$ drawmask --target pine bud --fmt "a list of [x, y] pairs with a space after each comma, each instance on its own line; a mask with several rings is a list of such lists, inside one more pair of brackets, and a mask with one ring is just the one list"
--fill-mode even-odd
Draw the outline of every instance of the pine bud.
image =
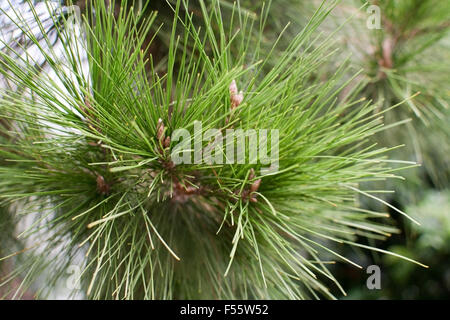
[[241, 103], [242, 102], [244, 97], [243, 96], [243, 92], [241, 91], [240, 90], [239, 94], [233, 95], [231, 97], [231, 108], [234, 109], [238, 107]]
[[163, 144], [164, 148], [168, 148], [170, 146], [171, 140], [170, 136], [167, 136], [165, 139]]
[[253, 168], [250, 169], [249, 180], [253, 180], [255, 177], [255, 172]]
[[261, 179], [256, 180], [253, 184], [252, 184], [250, 189], [251, 193], [258, 191], [259, 188], [261, 183]]
[[161, 141], [163, 139], [164, 131], [165, 128], [164, 127], [163, 120], [161, 119], [158, 120], [157, 129], [157, 139]]
[[236, 82], [237, 81], [233, 80], [230, 85], [229, 88], [230, 96], [232, 97], [238, 93], [238, 91], [237, 87]]
[[96, 179], [97, 187], [97, 192], [103, 195], [108, 195], [110, 191], [110, 185], [107, 183], [106, 182], [103, 176], [99, 175], [98, 174]]

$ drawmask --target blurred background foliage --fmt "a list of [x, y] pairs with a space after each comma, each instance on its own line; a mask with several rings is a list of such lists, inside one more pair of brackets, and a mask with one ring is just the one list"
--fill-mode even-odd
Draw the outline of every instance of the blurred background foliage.
[[[369, 184], [374, 189], [388, 189], [393, 191], [382, 196], [386, 201], [416, 218], [422, 225], [414, 226], [388, 207], [383, 208], [393, 216], [401, 232], [393, 236], [387, 241], [377, 243], [377, 247], [401, 254], [408, 254], [429, 266], [429, 270], [420, 268], [391, 257], [380, 255], [370, 255], [354, 251], [346, 253], [364, 266], [375, 264], [381, 266], [382, 276], [381, 290], [368, 290], [365, 284], [368, 274], [363, 270], [356, 270], [344, 265], [336, 265], [338, 277], [346, 288], [350, 288], [348, 298], [355, 299], [448, 299], [450, 295], [450, 257], [449, 250], [450, 218], [449, 195], [450, 161], [450, 63], [450, 2], [437, 0], [381, 0], [377, 1], [343, 0], [337, 6], [331, 19], [322, 25], [325, 34], [341, 28], [336, 34], [338, 47], [341, 53], [341, 59], [349, 58], [355, 70], [362, 70], [359, 79], [366, 84], [361, 95], [372, 100], [383, 110], [388, 110], [385, 114], [385, 125], [391, 128], [378, 134], [377, 143], [388, 148], [399, 146], [390, 152], [391, 158], [417, 162], [420, 166], [400, 171], [402, 179]], [[383, 205], [366, 198], [361, 200], [364, 208], [381, 210]], [[380, 28], [374, 27], [379, 17]], [[398, 103], [403, 103], [394, 109], [389, 109]]]
[[367, 276], [364, 272], [356, 273], [351, 270], [341, 269], [341, 276], [346, 279], [349, 289], [349, 294], [347, 298], [354, 299], [448, 299], [450, 290], [450, 192], [428, 190], [420, 203], [416, 205], [412, 205], [407, 208], [406, 212], [421, 221], [421, 226], [411, 225], [402, 227], [406, 237], [395, 237], [386, 244], [386, 248], [396, 253], [408, 255], [430, 266], [430, 269], [417, 268], [413, 265], [390, 256], [366, 257], [365, 265], [375, 263], [381, 266], [382, 273], [381, 278], [381, 290], [368, 290], [363, 284]]

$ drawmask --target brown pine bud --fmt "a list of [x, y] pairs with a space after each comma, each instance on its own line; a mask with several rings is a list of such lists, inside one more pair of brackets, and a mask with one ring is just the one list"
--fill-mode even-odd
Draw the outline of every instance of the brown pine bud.
[[255, 181], [251, 186], [250, 190], [252, 193], [258, 191], [259, 188], [261, 183], [261, 179], [259, 179]]
[[243, 98], [243, 93], [241, 90], [240, 93], [235, 95], [232, 95], [231, 98], [231, 108], [232, 110], [238, 107], [242, 102], [244, 97]]
[[237, 94], [238, 93], [237, 84], [236, 86], [236, 82], [237, 81], [233, 80], [230, 85], [229, 88], [230, 95], [231, 97]]
[[163, 164], [164, 169], [168, 170], [169, 171], [173, 169], [174, 167], [175, 169], [175, 165], [174, 162], [170, 160], [171, 161], [165, 162]]
[[170, 136], [167, 136], [165, 139], [163, 144], [164, 148], [169, 148], [170, 146], [171, 140]]
[[249, 180], [253, 180], [255, 177], [255, 172], [253, 168], [250, 169]]
[[103, 195], [108, 195], [110, 191], [110, 185], [107, 183], [106, 182], [103, 176], [99, 175], [97, 175], [96, 184], [97, 182], [97, 192]]
[[164, 128], [163, 120], [161, 119], [159, 119], [157, 125], [157, 139], [160, 141], [164, 139], [164, 132], [165, 126]]

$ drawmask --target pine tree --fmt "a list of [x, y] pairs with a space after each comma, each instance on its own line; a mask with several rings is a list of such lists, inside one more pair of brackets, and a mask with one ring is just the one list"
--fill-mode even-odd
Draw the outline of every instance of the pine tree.
[[[367, 83], [361, 92], [362, 96], [372, 99], [382, 111], [402, 101], [407, 101], [401, 106], [385, 114], [385, 124], [393, 129], [384, 131], [376, 137], [379, 144], [387, 147], [402, 146], [390, 155], [395, 158], [417, 162], [421, 167], [403, 171], [406, 182], [390, 184], [388, 188], [397, 190], [396, 194], [389, 197], [405, 207], [420, 201], [426, 188], [448, 189], [450, 176], [449, 147], [450, 130], [448, 124], [450, 119], [449, 94], [450, 72], [449, 65], [445, 63], [450, 57], [450, 51], [448, 37], [450, 29], [450, 2], [437, 0], [373, 1], [345, 0], [334, 11], [335, 24], [321, 24], [324, 29], [342, 27], [338, 35], [339, 47], [347, 48], [342, 53], [343, 59], [350, 54], [354, 68], [364, 70], [359, 79]], [[342, 26], [342, 22], [352, 16], [349, 22]]]
[[[359, 188], [360, 183], [395, 178], [399, 167], [391, 168], [393, 162], [407, 167], [413, 163], [389, 159], [386, 155], [390, 148], [375, 146], [373, 137], [384, 130], [382, 118], [390, 109], [377, 109], [377, 105], [360, 97], [364, 83], [354, 75], [348, 79], [349, 63], [342, 62], [328, 78], [316, 76], [333, 55], [334, 33], [324, 39], [314, 34], [336, 3], [321, 5], [298, 34], [279, 50], [282, 34], [269, 46], [263, 43], [269, 12], [263, 5], [256, 17], [238, 4], [225, 6], [218, 1], [199, 1], [197, 11], [192, 11], [185, 1], [169, 1], [172, 19], [168, 33], [158, 34], [157, 13], [144, 7], [139, 10], [112, 2], [88, 2], [79, 21], [47, 1], [41, 7], [51, 12], [51, 31], [46, 27], [34, 5], [26, 1], [32, 19], [27, 19], [13, 6], [3, 12], [22, 36], [3, 41], [0, 56], [0, 72], [11, 86], [3, 88], [0, 97], [1, 110], [0, 187], [3, 208], [1, 221], [32, 221], [19, 235], [27, 249], [22, 252], [9, 251], [1, 261], [16, 260], [15, 267], [0, 284], [4, 287], [16, 278], [21, 280], [20, 290], [6, 293], [20, 299], [25, 289], [45, 276], [48, 287], [36, 290], [36, 297], [45, 297], [79, 257], [81, 288], [89, 299], [277, 298], [284, 299], [333, 298], [337, 292], [346, 293], [327, 266], [336, 260], [362, 267], [329, 247], [329, 243], [357, 247], [393, 255], [423, 266], [420, 262], [360, 243], [360, 238], [385, 239], [397, 230], [388, 224], [388, 214], [358, 207], [358, 196], [376, 198], [372, 192]], [[268, 145], [259, 141], [257, 152], [261, 154], [265, 145], [273, 151], [278, 146], [278, 170], [267, 172], [267, 163], [256, 162], [246, 153], [242, 163], [220, 163], [219, 156], [227, 155], [226, 131], [231, 130], [269, 131]], [[205, 155], [212, 147], [215, 161], [177, 163], [176, 155], [190, 155], [197, 146]], [[180, 128], [191, 135], [193, 142], [202, 137], [199, 144], [175, 141], [174, 135]], [[156, 60], [155, 42], [164, 54]], [[407, 215], [383, 201], [401, 215]]]

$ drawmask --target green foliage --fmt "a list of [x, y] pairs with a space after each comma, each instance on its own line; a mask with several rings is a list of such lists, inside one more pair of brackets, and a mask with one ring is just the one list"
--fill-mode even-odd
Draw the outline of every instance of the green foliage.
[[[275, 60], [259, 45], [265, 25], [253, 22], [250, 15], [234, 6], [228, 25], [224, 24], [221, 5], [216, 0], [208, 7], [200, 0], [202, 23], [195, 22], [182, 1], [176, 2], [165, 63], [156, 70], [153, 55], [147, 62], [148, 36], [157, 16], [115, 9], [99, 1], [83, 16], [85, 33], [64, 19], [62, 28], [57, 28], [62, 50], [43, 45], [17, 13], [12, 20], [45, 59], [46, 67], [37, 67], [36, 57], [7, 43], [0, 56], [0, 70], [4, 77], [23, 90], [5, 89], [0, 94], [1, 116], [11, 122], [11, 129], [1, 131], [14, 138], [1, 144], [0, 188], [2, 201], [17, 208], [12, 213], [19, 217], [31, 217], [32, 223], [21, 236], [32, 242], [25, 259], [9, 278], [22, 276], [22, 287], [28, 287], [46, 271], [51, 270], [48, 287], [37, 292], [38, 297], [45, 297], [80, 251], [86, 258], [82, 267], [82, 288], [90, 299], [257, 298], [307, 298], [334, 297], [329, 282], [344, 291], [327, 267], [329, 255], [357, 266], [354, 262], [328, 248], [327, 241], [388, 253], [383, 250], [358, 243], [358, 236], [384, 240], [397, 230], [386, 224], [387, 214], [358, 208], [358, 194], [374, 198], [379, 191], [360, 191], [359, 183], [397, 177], [385, 154], [389, 149], [376, 147], [370, 139], [383, 128], [382, 114], [388, 110], [376, 111], [372, 104], [357, 98], [360, 84], [347, 90], [352, 79], [345, 79], [349, 68], [343, 62], [328, 79], [311, 81], [316, 70], [330, 58], [333, 35], [322, 41], [312, 35], [334, 6], [319, 8], [307, 25]], [[174, 165], [171, 158], [172, 143], [166, 139], [177, 128], [191, 129], [195, 120], [203, 122], [203, 134], [210, 128], [278, 129], [280, 133], [280, 171], [269, 175], [259, 175], [260, 164], [230, 164], [224, 165], [192, 164]], [[236, 109], [231, 106], [229, 87], [233, 79], [243, 91], [244, 100]], [[35, 23], [47, 37], [37, 14], [31, 5]], [[49, 259], [41, 252], [51, 252], [57, 257]], [[84, 51], [89, 67], [87, 72], [83, 64]], [[265, 21], [268, 13], [263, 10], [260, 21]]]
[[449, 260], [450, 254], [450, 195], [448, 191], [428, 191], [423, 200], [417, 205], [411, 205], [405, 211], [412, 216], [421, 219], [421, 226], [412, 226], [406, 230], [406, 243], [400, 242], [390, 246], [389, 251], [413, 257], [429, 265], [430, 269], [417, 268], [413, 265], [387, 256], [380, 259], [381, 270], [385, 271], [383, 275], [382, 287], [379, 292], [370, 292], [366, 290], [350, 290], [349, 297], [356, 299], [381, 298], [388, 299], [447, 299], [450, 286]]
[[[346, 57], [351, 52], [353, 65], [358, 68], [364, 68], [365, 72], [360, 80], [368, 82], [361, 92], [363, 96], [373, 99], [380, 109], [385, 109], [401, 101], [408, 100], [405, 105], [385, 114], [385, 122], [387, 126], [396, 126], [393, 130], [384, 131], [378, 137], [379, 144], [385, 146], [406, 145], [395, 153], [394, 157], [417, 162], [422, 166], [420, 170], [412, 170], [405, 172], [407, 183], [397, 184], [393, 186], [399, 193], [395, 200], [403, 205], [420, 199], [419, 195], [424, 185], [442, 188], [448, 187], [450, 174], [449, 153], [448, 144], [442, 141], [448, 141], [450, 134], [449, 126], [450, 108], [448, 102], [450, 98], [450, 72], [449, 65], [443, 62], [450, 58], [449, 38], [450, 22], [450, 2], [435, 0], [377, 1], [359, 1], [349, 0], [342, 2], [335, 12], [336, 25], [340, 24], [352, 15], [354, 16], [339, 33], [339, 45], [348, 49], [342, 51]], [[380, 10], [380, 29], [370, 29], [365, 25], [377, 13], [365, 11], [370, 4], [376, 4]], [[366, 5], [358, 10], [362, 4]]]

